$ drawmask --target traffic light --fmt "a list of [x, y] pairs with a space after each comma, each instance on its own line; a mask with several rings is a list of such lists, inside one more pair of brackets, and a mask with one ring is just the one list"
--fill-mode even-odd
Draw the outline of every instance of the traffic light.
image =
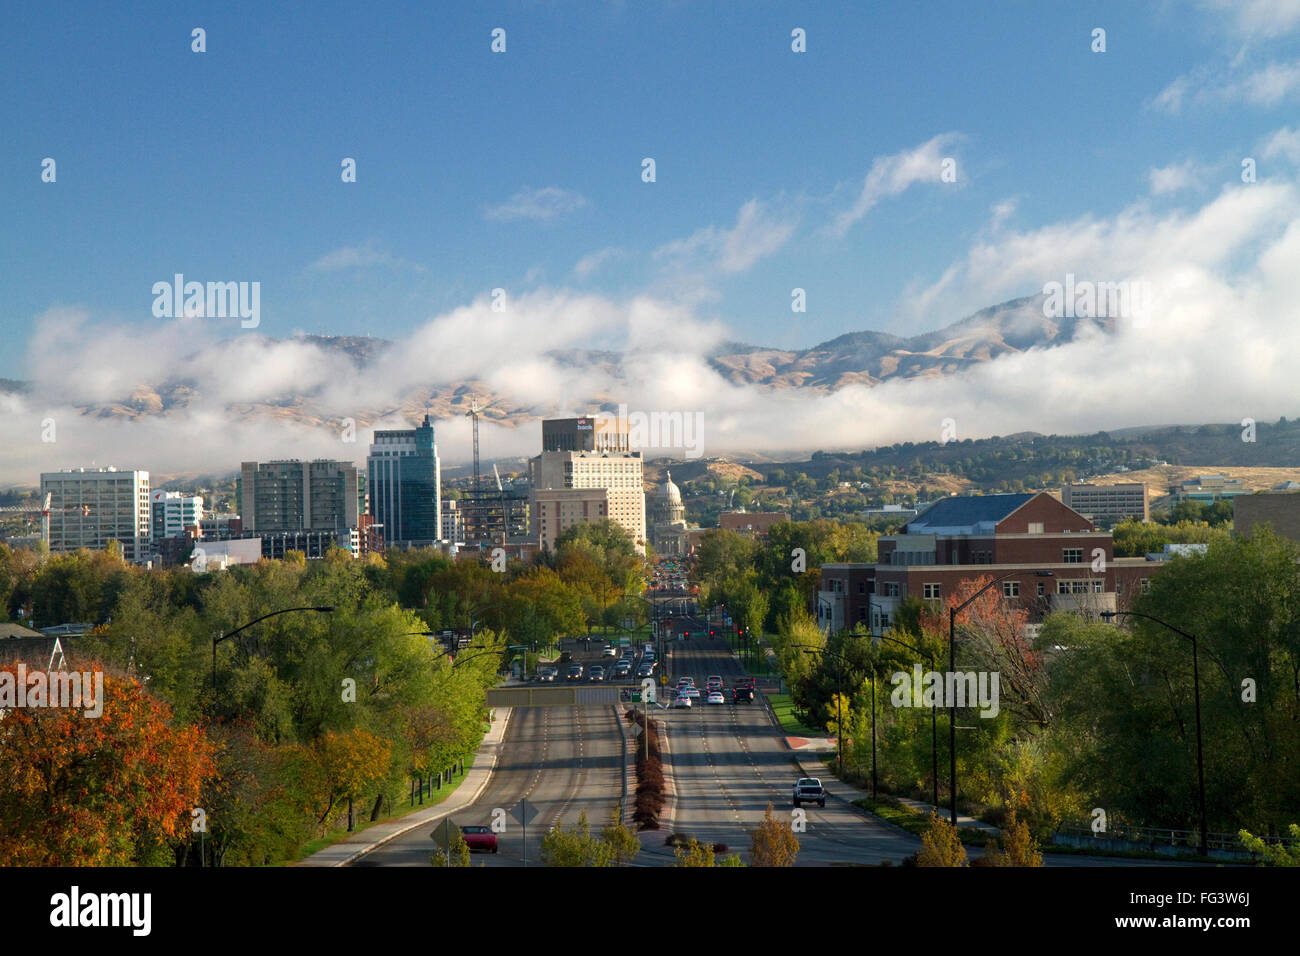
[[715, 636], [715, 631], [711, 629], [709, 633], [710, 638]]
[[689, 639], [690, 635], [690, 631], [685, 631], [684, 630], [683, 635], [685, 639]]

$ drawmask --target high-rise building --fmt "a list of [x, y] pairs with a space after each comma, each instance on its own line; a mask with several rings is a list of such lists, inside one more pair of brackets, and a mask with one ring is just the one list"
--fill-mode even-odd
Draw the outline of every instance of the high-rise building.
[[51, 553], [66, 553], [82, 548], [102, 551], [112, 539], [121, 544], [125, 560], [135, 563], [144, 563], [149, 555], [151, 521], [149, 475], [148, 471], [122, 471], [109, 467], [41, 473], [41, 493], [50, 495], [49, 534], [48, 544]]
[[543, 452], [531, 462], [531, 510], [541, 548], [552, 548], [558, 535], [574, 524], [613, 519], [630, 533], [638, 553], [644, 553], [646, 531], [643, 465], [640, 451], [630, 451], [627, 424], [609, 417], [543, 421]]
[[389, 547], [409, 547], [413, 545], [430, 545], [444, 538], [440, 464], [433, 427], [427, 414], [421, 425], [414, 429], [375, 431], [366, 464], [370, 502], [369, 512], [381, 527], [383, 538]]
[[151, 507], [151, 528], [154, 541], [181, 536], [187, 528], [201, 529], [204, 505], [204, 497], [197, 495], [187, 495], [180, 492], [154, 491], [150, 495]]
[[340, 532], [358, 528], [360, 515], [364, 510], [365, 484], [355, 465], [349, 462], [333, 460], [242, 462], [238, 489], [243, 532], [282, 532], [305, 531]]

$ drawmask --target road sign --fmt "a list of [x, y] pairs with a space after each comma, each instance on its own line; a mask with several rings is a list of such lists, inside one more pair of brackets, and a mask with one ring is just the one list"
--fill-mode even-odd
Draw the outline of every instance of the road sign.
[[433, 832], [432, 837], [435, 844], [445, 853], [449, 853], [456, 839], [460, 834], [460, 829], [452, 821], [450, 817], [446, 817], [438, 825]]
[[625, 617], [623, 620], [623, 626], [624, 630], [632, 630], [634, 623], [633, 618], [629, 617]]
[[540, 812], [537, 808], [528, 802], [527, 799], [522, 799], [510, 812], [513, 817], [524, 826], [527, 826]]

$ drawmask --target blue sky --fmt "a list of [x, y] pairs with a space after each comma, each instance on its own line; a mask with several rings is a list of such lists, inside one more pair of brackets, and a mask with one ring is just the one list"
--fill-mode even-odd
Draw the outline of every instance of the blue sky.
[[[2, 172], [4, 340], [25, 343], [36, 316], [54, 305], [76, 305], [125, 322], [148, 315], [152, 283], [181, 272], [192, 278], [262, 282], [262, 332], [394, 335], [490, 290], [568, 287], [619, 297], [650, 289], [697, 296], [744, 341], [802, 347], [850, 330], [927, 331], [962, 314], [899, 315], [898, 299], [935, 281], [985, 227], [996, 204], [1014, 201], [1013, 221], [1029, 226], [1091, 214], [1105, 215], [1149, 191], [1148, 171], [1194, 156], [1210, 163], [1243, 151], [1278, 124], [1280, 109], [1173, 115], [1150, 104], [1187, 66], [1220, 58], [1229, 19], [1195, 3], [1124, 3], [711, 3], [297, 4], [134, 4], [120, 11], [63, 3], [12, 13], [0, 44], [4, 73]], [[655, 251], [708, 229], [729, 230], [752, 199], [794, 231], [780, 247], [743, 270], [702, 275]], [[947, 133], [954, 137], [939, 152], [957, 159], [957, 184], [918, 183], [883, 199], [840, 237], [821, 230], [851, 203], [876, 158], [899, 154]], [[530, 189], [559, 201], [511, 220], [488, 213]], [[809, 312], [795, 320], [788, 304], [794, 286], [808, 290]], [[6, 349], [0, 374], [22, 378], [21, 350]], [[357, 159], [358, 183], [340, 182], [341, 158]], [[190, 52], [191, 27], [207, 30], [207, 53]], [[56, 159], [58, 183], [41, 183], [39, 162]], [[490, 52], [490, 30], [507, 29], [506, 53]], [[1107, 30], [1107, 53], [1089, 50], [1094, 26]], [[806, 29], [808, 53], [791, 52], [792, 28]], [[639, 179], [644, 156], [657, 160], [657, 183]], [[577, 263], [604, 250], [599, 267], [577, 275]]]
[[[657, 337], [702, 352], [726, 338], [792, 349], [865, 328], [905, 335], [937, 329], [996, 302], [1036, 293], [1068, 271], [1114, 280], [1140, 272], [1170, 293], [1164, 342], [1188, 343], [1145, 379], [1167, 405], [1099, 383], [1102, 366], [1060, 384], [1074, 416], [1027, 421], [1010, 412], [1025, 400], [1015, 362], [998, 364], [997, 384], [966, 378], [961, 391], [928, 391], [924, 422], [982, 395], [986, 409], [964, 434], [1124, 426], [1186, 415], [1228, 421], [1243, 407], [1289, 414], [1290, 373], [1262, 376], [1299, 301], [1284, 266], [1299, 213], [1300, 0], [1174, 0], [1095, 2], [703, 3], [692, 0], [593, 2], [305, 4], [46, 4], [8, 11], [0, 38], [0, 211], [0, 376], [36, 381], [38, 397], [10, 414], [39, 415], [38, 406], [116, 401], [140, 382], [158, 382], [192, 351], [186, 372], [244, 374], [240, 388], [217, 389], [217, 404], [296, 400], [303, 392], [269, 393], [267, 377], [314, 390], [312, 356], [246, 350], [238, 322], [166, 325], [152, 316], [153, 284], [181, 272], [188, 280], [261, 282], [260, 337], [285, 339], [296, 332], [387, 337], [425, 365], [392, 370], [390, 394], [337, 396], [330, 412], [373, 420], [413, 401], [412, 383], [478, 377], [536, 407], [569, 387], [564, 368], [501, 364], [551, 348], [645, 346]], [[777, 413], [726, 390], [701, 363], [645, 364], [640, 400], [655, 408], [737, 408], [736, 444], [750, 448]], [[1245, 338], [1243, 373], [1188, 402], [1179, 389], [1223, 352], [1214, 339], [1230, 317]], [[918, 436], [900, 416], [918, 397], [879, 389], [836, 393], [837, 409], [899, 425], [881, 441]], [[787, 415], [780, 442], [793, 441], [832, 409], [823, 405]], [[491, 289], [504, 288], [517, 308], [502, 325], [484, 307]], [[1083, 418], [1071, 397], [1085, 380], [1108, 394]], [[1242, 157], [1258, 160], [1258, 182], [1242, 184]], [[1061, 355], [1062, 368], [1082, 369], [1102, 348], [1084, 357]], [[340, 181], [343, 158], [357, 160], [357, 183]], [[191, 52], [192, 28], [206, 29], [206, 53]], [[791, 313], [793, 288], [806, 290], [807, 313]], [[491, 52], [491, 30], [506, 29], [506, 53]], [[56, 159], [57, 182], [41, 182], [43, 158]], [[641, 181], [642, 158], [655, 158], [657, 182]], [[806, 30], [807, 53], [792, 52], [792, 29]], [[945, 158], [956, 160], [956, 182], [939, 179]], [[1135, 361], [1152, 356], [1150, 343], [1132, 340]], [[1105, 53], [1093, 52], [1093, 29], [1105, 29]]]

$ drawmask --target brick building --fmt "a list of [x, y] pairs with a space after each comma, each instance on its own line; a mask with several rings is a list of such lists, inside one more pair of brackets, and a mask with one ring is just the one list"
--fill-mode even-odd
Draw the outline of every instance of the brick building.
[[1123, 608], [1159, 565], [1142, 558], [1114, 558], [1111, 533], [1096, 530], [1093, 523], [1048, 493], [953, 497], [939, 500], [905, 525], [899, 534], [879, 538], [877, 563], [843, 563], [822, 565], [817, 614], [822, 629], [831, 632], [865, 623], [878, 635], [889, 629], [900, 604], [912, 595], [942, 606], [964, 581], [1009, 576], [998, 585], [1004, 598], [1029, 611], [1032, 622], [1055, 610], [1076, 610], [1092, 613]]

